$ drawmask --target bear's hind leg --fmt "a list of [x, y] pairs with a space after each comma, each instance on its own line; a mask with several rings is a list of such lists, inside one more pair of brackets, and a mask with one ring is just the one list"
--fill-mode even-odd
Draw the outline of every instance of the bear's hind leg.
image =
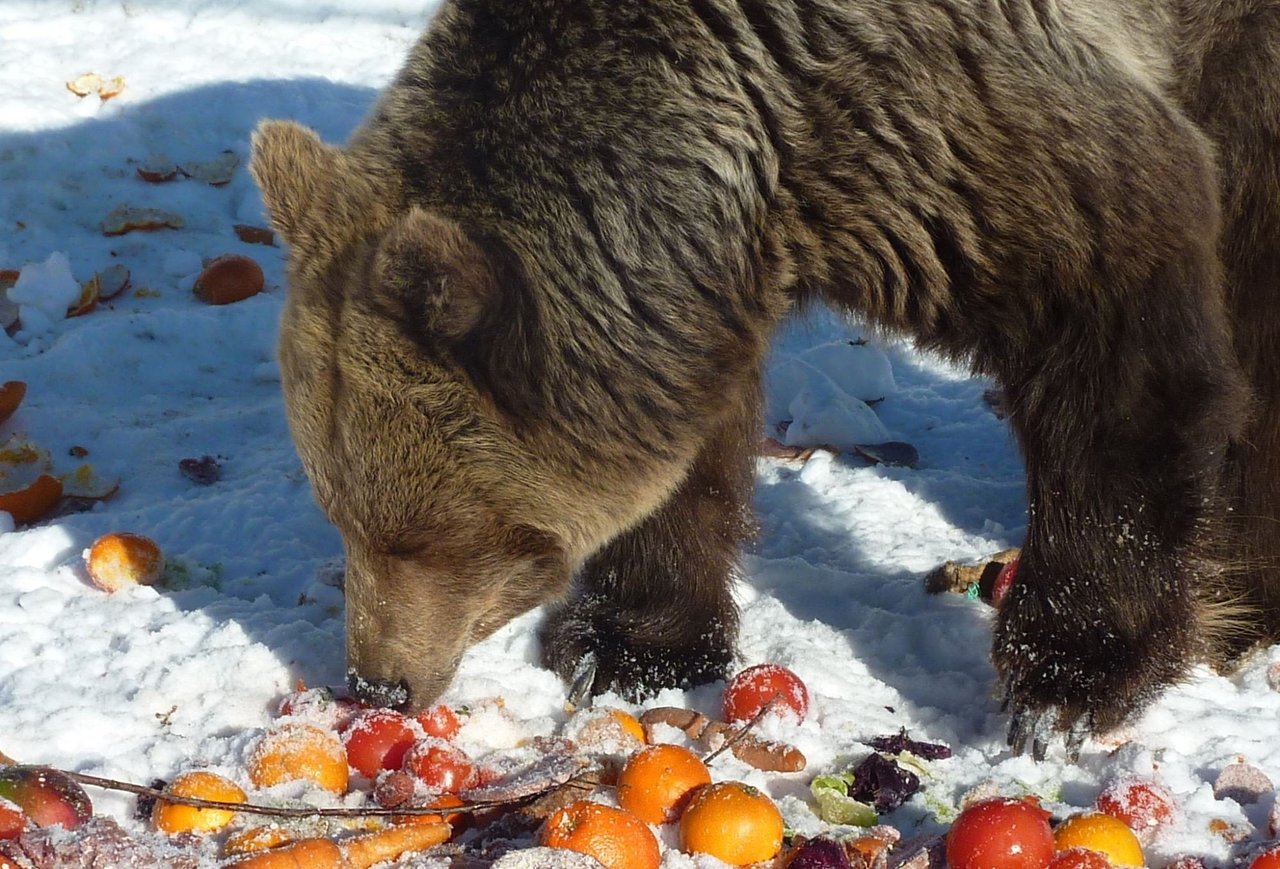
[[706, 441], [688, 474], [668, 502], [638, 526], [618, 537], [588, 561], [577, 578], [577, 593], [550, 614], [542, 630], [543, 662], [567, 681], [574, 678], [587, 655], [594, 654], [594, 693], [611, 689], [635, 699], [666, 687], [688, 687], [724, 677], [732, 660], [738, 617], [730, 587], [741, 544], [754, 533], [751, 500], [759, 432], [754, 398]]

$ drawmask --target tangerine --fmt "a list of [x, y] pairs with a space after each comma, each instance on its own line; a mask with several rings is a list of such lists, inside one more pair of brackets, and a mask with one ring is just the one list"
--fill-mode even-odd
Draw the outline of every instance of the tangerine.
[[165, 559], [158, 545], [151, 539], [139, 534], [120, 532], [107, 534], [96, 540], [86, 555], [86, 567], [93, 584], [104, 591], [113, 592], [132, 585], [153, 585], [160, 580], [164, 573]]
[[644, 821], [627, 811], [585, 800], [581, 800], [557, 811], [545, 822], [540, 835], [541, 844], [547, 847], [571, 850], [591, 856], [608, 869], [658, 869], [661, 859], [658, 843], [652, 831]]
[[757, 789], [741, 782], [727, 781], [703, 786], [693, 793], [680, 820], [681, 850], [705, 853], [731, 865], [740, 866], [771, 859], [782, 848], [784, 825], [780, 812], [769, 797]]
[[633, 715], [623, 710], [614, 708], [609, 710], [610, 714], [618, 723], [626, 733], [638, 740], [642, 744], [647, 743], [646, 733], [640, 721]]
[[[163, 832], [171, 834], [190, 832], [201, 833], [214, 832], [228, 825], [234, 817], [234, 811], [227, 809], [201, 808], [158, 800], [155, 805], [152, 816], [155, 826]], [[200, 770], [181, 774], [165, 788], [165, 793], [176, 796], [232, 803], [244, 803], [247, 799], [245, 792], [236, 784], [216, 773]]]
[[286, 724], [270, 732], [253, 748], [248, 763], [248, 773], [251, 780], [257, 787], [269, 787], [294, 780], [307, 780], [326, 790], [340, 794], [347, 790], [349, 773], [346, 753], [340, 740], [331, 733], [308, 724]]
[[1144, 865], [1144, 858], [1141, 846], [1136, 836], [1124, 821], [1100, 812], [1088, 812], [1070, 817], [1054, 830], [1054, 846], [1060, 851], [1076, 848], [1084, 848], [1101, 853], [1115, 866], [1129, 866], [1140, 867]]
[[676, 820], [684, 809], [684, 805], [692, 791], [711, 782], [711, 776], [704, 762], [691, 750], [676, 745], [660, 744], [647, 747], [633, 754], [626, 762], [617, 779], [617, 793], [620, 806], [648, 823], [661, 824]]

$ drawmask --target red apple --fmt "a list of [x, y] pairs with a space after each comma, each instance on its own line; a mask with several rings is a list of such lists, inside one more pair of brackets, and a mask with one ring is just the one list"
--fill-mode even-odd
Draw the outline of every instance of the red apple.
[[14, 765], [0, 768], [0, 797], [13, 803], [37, 826], [50, 826], [60, 824], [69, 829], [78, 827], [93, 815], [92, 803], [82, 787], [64, 773], [47, 767]]

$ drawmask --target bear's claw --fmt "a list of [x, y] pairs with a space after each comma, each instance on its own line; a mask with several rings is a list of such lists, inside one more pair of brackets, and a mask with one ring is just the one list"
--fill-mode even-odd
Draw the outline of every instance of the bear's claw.
[[1023, 703], [1015, 703], [1012, 699], [1014, 692], [1010, 686], [1006, 686], [1005, 697], [1001, 707], [1002, 711], [1008, 711], [1010, 715], [1007, 734], [1007, 744], [1016, 755], [1023, 754], [1030, 740], [1032, 758], [1037, 761], [1045, 760], [1051, 745], [1060, 735], [1064, 740], [1065, 758], [1071, 763], [1077, 763], [1084, 743], [1093, 731], [1092, 716], [1087, 713], [1065, 722], [1066, 713], [1056, 706], [1038, 707]]

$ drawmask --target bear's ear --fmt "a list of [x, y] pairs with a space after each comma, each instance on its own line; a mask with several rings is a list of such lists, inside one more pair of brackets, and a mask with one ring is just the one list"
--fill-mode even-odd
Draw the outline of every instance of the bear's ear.
[[377, 223], [385, 208], [372, 180], [355, 168], [341, 149], [325, 145], [312, 130], [289, 121], [264, 121], [253, 134], [250, 171], [261, 190], [272, 223], [288, 243], [309, 258], [326, 257], [357, 232]]
[[374, 272], [376, 294], [381, 307], [393, 316], [401, 319], [412, 333], [447, 343], [458, 342], [479, 327], [497, 302], [497, 281], [490, 263], [484, 252], [459, 224], [445, 217], [414, 207], [392, 225], [379, 245]]

